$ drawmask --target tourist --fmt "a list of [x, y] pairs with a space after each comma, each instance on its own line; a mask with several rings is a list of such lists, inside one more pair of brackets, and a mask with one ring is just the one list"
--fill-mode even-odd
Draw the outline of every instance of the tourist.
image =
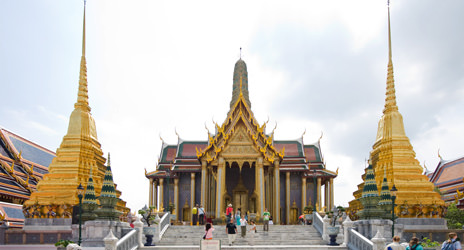
[[305, 225], [306, 224], [305, 221], [305, 215], [303, 214], [299, 216], [299, 222], [301, 225]]
[[230, 219], [229, 223], [226, 226], [226, 233], [228, 236], [229, 247], [230, 246], [234, 243], [234, 242], [236, 238], [237, 227], [236, 226], [234, 223], [234, 219]]
[[241, 232], [241, 237], [245, 237], [246, 236], [246, 232], [247, 220], [246, 220], [244, 215], [242, 215], [241, 218], [240, 222]]
[[214, 227], [213, 229], [212, 224], [208, 223], [207, 223], [205, 227], [205, 234], [204, 239], [207, 240], [211, 240], [213, 239], [213, 235]]
[[199, 221], [200, 225], [204, 225], [205, 223], [205, 212], [203, 207], [200, 203], [199, 209], [198, 207]]
[[197, 225], [198, 217], [198, 208], [197, 210], [198, 204], [196, 204], [192, 209], [192, 225]]
[[263, 214], [263, 231], [269, 231], [269, 222], [270, 214], [267, 209], [266, 207]]
[[255, 220], [251, 220], [250, 222], [251, 226], [249, 231], [250, 233], [250, 245], [254, 245], [254, 236], [256, 232], [256, 225], [254, 221]]
[[240, 208], [238, 208], [236, 213], [235, 215], [236, 225], [239, 226], [240, 226], [240, 222], [241, 216], [240, 217], [241, 213]]
[[457, 234], [454, 232], [450, 232], [448, 235], [449, 239], [443, 242], [441, 249], [444, 250], [462, 250], [461, 244], [458, 238], [457, 239]]
[[419, 242], [419, 239], [416, 237], [412, 237], [410, 241], [408, 246], [407, 246], [406, 250], [423, 250], [423, 248]]
[[393, 238], [393, 242], [387, 245], [384, 250], [405, 250], [405, 247], [401, 245], [400, 244], [400, 237], [398, 236], [394, 236]]
[[229, 204], [226, 210], [226, 215], [227, 221], [228, 223], [233, 215], [233, 209], [232, 204]]

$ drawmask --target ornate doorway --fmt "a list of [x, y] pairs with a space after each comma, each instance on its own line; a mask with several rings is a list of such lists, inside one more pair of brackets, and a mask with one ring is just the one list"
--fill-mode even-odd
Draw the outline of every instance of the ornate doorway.
[[246, 187], [244, 186], [243, 181], [241, 175], [240, 176], [239, 182], [233, 190], [233, 207], [237, 209], [240, 208], [242, 212], [244, 212], [248, 210], [248, 191]]

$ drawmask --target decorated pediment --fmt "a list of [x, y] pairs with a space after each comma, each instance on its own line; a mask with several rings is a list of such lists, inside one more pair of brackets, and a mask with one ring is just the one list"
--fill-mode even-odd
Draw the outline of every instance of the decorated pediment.
[[239, 97], [231, 108], [226, 119], [220, 127], [217, 123], [216, 126], [217, 133], [214, 135], [209, 135], [208, 142], [208, 146], [202, 150], [197, 149], [197, 157], [201, 160], [205, 160], [209, 163], [217, 159], [219, 155], [228, 156], [250, 156], [256, 157], [262, 155], [265, 161], [272, 163], [276, 160], [281, 161], [284, 156], [284, 149], [279, 153], [273, 145], [273, 140], [272, 136], [268, 136], [264, 134], [266, 123], [260, 125], [256, 120], [249, 106], [244, 98], [241, 91]]

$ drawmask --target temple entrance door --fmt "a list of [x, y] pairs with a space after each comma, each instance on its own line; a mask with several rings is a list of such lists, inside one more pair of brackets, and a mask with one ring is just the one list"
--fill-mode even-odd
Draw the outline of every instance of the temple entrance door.
[[239, 191], [234, 193], [234, 203], [236, 208], [240, 208], [242, 212], [243, 211], [247, 211], [248, 210], [248, 206], [247, 202], [248, 200], [248, 196], [247, 191]]
[[248, 191], [244, 185], [241, 177], [239, 181], [239, 182], [233, 190], [233, 207], [236, 209], [240, 208], [242, 212], [242, 213], [248, 210]]

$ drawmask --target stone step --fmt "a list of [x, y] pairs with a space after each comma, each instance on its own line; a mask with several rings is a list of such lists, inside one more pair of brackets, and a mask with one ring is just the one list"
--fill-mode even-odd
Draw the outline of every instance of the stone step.
[[[271, 225], [268, 232], [259, 230], [263, 228], [258, 227], [258, 232], [254, 236], [254, 240], [253, 244], [256, 249], [267, 249], [265, 248], [257, 248], [255, 247], [268, 246], [274, 246], [274, 247], [286, 245], [295, 246], [313, 246], [317, 245], [324, 246], [328, 243], [322, 239], [321, 236], [313, 226], [291, 225], [287, 226], [279, 225]], [[156, 245], [161, 246], [170, 247], [199, 246], [203, 235], [204, 235], [204, 226], [171, 226], [166, 232], [161, 241], [157, 242]], [[216, 225], [213, 234], [213, 239], [217, 240], [221, 240], [223, 247], [228, 246], [228, 238], [225, 227], [224, 225]], [[236, 240], [233, 245], [239, 247], [251, 247], [251, 239], [249, 233], [243, 238], [241, 236], [241, 231], [239, 228], [236, 238]]]
[[[298, 250], [302, 249], [315, 250], [348, 250], [348, 247], [339, 246], [317, 245], [281, 245], [277, 246], [273, 245], [238, 246], [229, 246], [226, 244], [222, 244], [220, 249], [235, 250], [244, 250], [248, 249], [259, 250]], [[198, 246], [192, 245], [188, 245], [184, 246], [154, 246], [138, 248], [141, 250], [150, 250], [154, 249], [161, 250], [195, 250], [201, 248], [197, 245]]]

